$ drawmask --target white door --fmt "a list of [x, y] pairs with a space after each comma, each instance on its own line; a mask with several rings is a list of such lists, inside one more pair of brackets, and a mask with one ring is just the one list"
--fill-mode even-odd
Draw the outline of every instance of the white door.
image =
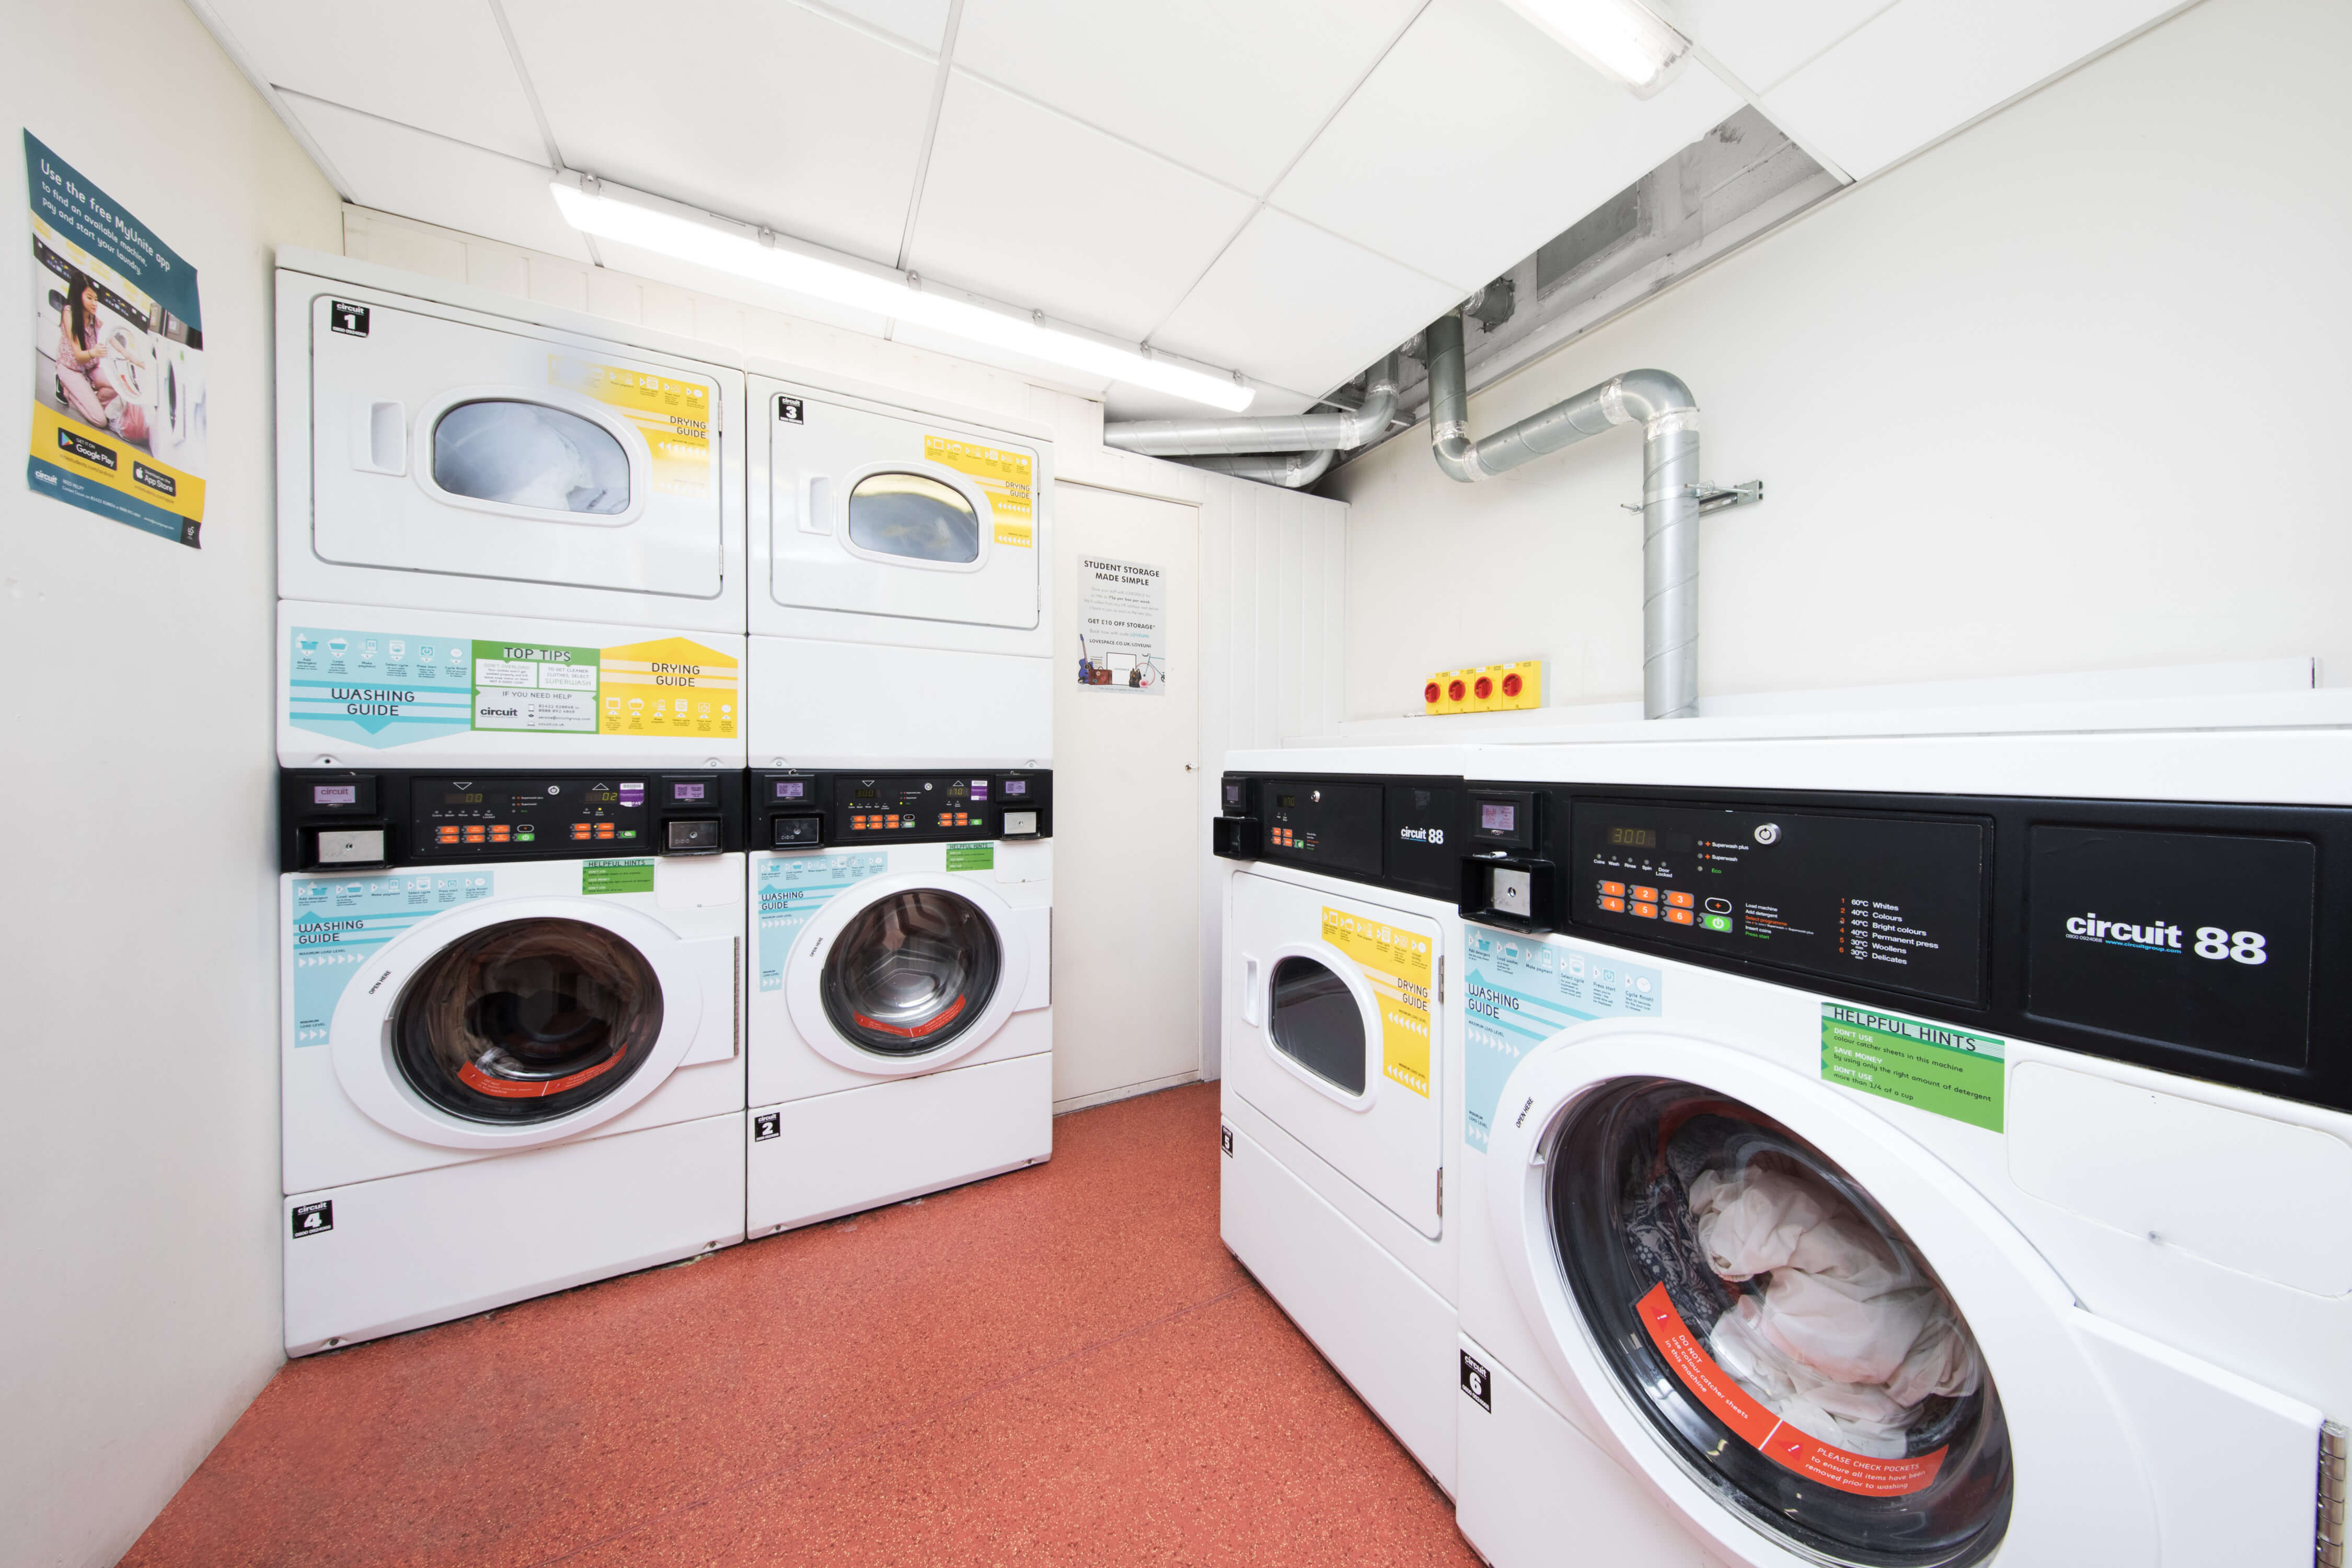
[[[321, 281], [308, 300], [311, 473], [305, 523], [315, 557], [329, 564], [667, 596], [681, 601], [719, 600], [727, 585], [721, 380], [694, 363]], [[280, 499], [293, 517], [300, 498]]]
[[1366, 900], [1245, 872], [1233, 877], [1227, 946], [1237, 973], [1240, 1016], [1227, 1047], [1224, 1071], [1235, 1091], [1419, 1232], [1433, 1238], [1440, 1234], [1441, 1110], [1431, 1043], [1440, 1037], [1432, 988], [1442, 933], [1433, 920]]
[[765, 456], [766, 524], [754, 559], [753, 631], [999, 652], [1043, 652], [1047, 459], [1044, 445], [956, 420], [930, 417], [814, 389], [755, 377], [750, 385]]

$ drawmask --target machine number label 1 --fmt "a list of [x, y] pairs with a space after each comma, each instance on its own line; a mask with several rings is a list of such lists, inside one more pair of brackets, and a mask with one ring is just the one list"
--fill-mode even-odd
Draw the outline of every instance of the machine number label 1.
[[1432, 942], [1426, 936], [1367, 916], [1327, 906], [1322, 910], [1322, 938], [1353, 961], [1373, 990], [1381, 1015], [1383, 1077], [1426, 1100], [1430, 1097]]
[[1822, 1079], [2000, 1133], [2004, 1129], [2005, 1042], [2000, 1038], [1864, 1007], [1826, 1002], [1822, 1005]]

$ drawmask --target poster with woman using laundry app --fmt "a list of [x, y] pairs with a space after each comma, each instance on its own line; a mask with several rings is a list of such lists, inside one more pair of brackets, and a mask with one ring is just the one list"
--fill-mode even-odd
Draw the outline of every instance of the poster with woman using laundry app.
[[197, 548], [204, 510], [206, 431], [203, 337], [195, 270], [124, 208], [26, 131], [24, 135], [30, 207], [33, 412], [27, 477], [30, 489], [90, 511]]

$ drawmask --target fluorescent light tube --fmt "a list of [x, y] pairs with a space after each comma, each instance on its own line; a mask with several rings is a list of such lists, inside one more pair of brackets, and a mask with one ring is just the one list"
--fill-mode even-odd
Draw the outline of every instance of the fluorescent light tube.
[[1121, 346], [911, 281], [908, 275], [692, 212], [690, 208], [565, 174], [550, 185], [564, 220], [582, 231], [803, 295], [934, 329], [966, 340], [1167, 394], [1230, 413], [1241, 413], [1254, 401], [1254, 388], [1235, 380]]
[[1648, 98], [1664, 86], [1676, 66], [1691, 50], [1691, 41], [1635, 0], [1507, 0], [1513, 8], [1601, 73], [1629, 88], [1638, 97]]

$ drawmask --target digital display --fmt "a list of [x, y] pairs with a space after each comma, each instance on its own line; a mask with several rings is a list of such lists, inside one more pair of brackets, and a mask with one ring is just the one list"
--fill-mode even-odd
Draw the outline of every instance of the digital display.
[[481, 805], [485, 798], [483, 791], [448, 792], [442, 796], [442, 805], [451, 806]]
[[708, 784], [700, 782], [674, 782], [671, 790], [673, 802], [699, 802], [707, 799]]
[[1244, 803], [1244, 786], [1237, 783], [1228, 783], [1223, 785], [1224, 805], [1229, 808], [1239, 808]]
[[1276, 805], [1281, 808], [1292, 808], [1296, 806], [1296, 795], [1286, 794], [1276, 796]]
[[317, 805], [352, 805], [357, 803], [357, 785], [347, 784], [320, 784], [312, 786], [313, 804]]
[[614, 804], [618, 797], [618, 791], [609, 786], [600, 789], [592, 787], [583, 792], [583, 798], [588, 804], [602, 805]]
[[858, 788], [852, 791], [853, 798], [863, 801], [878, 799], [878, 792], [872, 788]]
[[1612, 847], [1644, 849], [1655, 849], [1659, 843], [1659, 835], [1654, 829], [1619, 826], [1609, 826], [1605, 831], [1606, 842]]
[[1028, 781], [1022, 779], [1009, 779], [1004, 781], [1003, 793], [1006, 797], [1025, 797], [1028, 793]]
[[1516, 803], [1481, 801], [1480, 805], [1480, 826], [1482, 833], [1494, 834], [1512, 834], [1516, 832]]
[[803, 779], [773, 780], [773, 799], [777, 801], [803, 801], [806, 799], [809, 781]]

